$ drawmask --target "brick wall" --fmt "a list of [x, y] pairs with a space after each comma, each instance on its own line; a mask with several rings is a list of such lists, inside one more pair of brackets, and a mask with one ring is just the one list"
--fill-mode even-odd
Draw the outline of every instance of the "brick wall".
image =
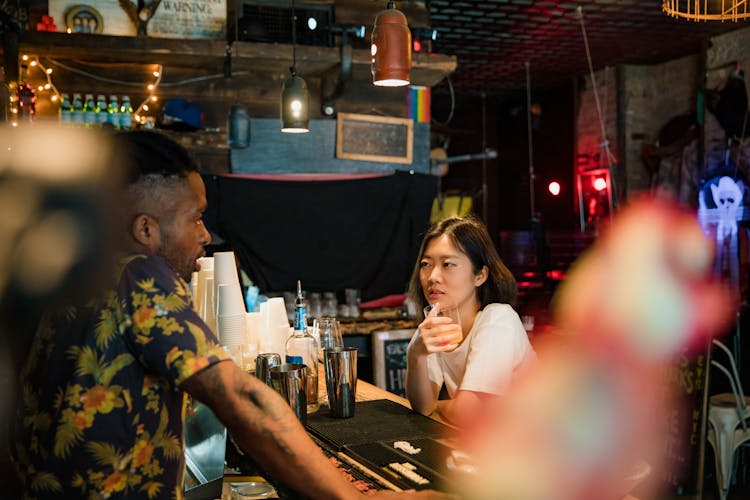
[[[644, 144], [655, 142], [662, 127], [673, 117], [695, 111], [697, 90], [700, 82], [698, 54], [655, 65], [627, 65], [595, 73], [595, 77], [611, 151], [618, 163], [615, 174], [623, 185], [619, 187], [620, 194], [633, 195], [650, 189], [651, 173], [641, 159], [641, 150]], [[744, 28], [711, 39], [710, 48], [707, 52], [706, 86], [710, 89], [725, 79], [732, 67], [729, 63], [738, 62], [750, 76], [750, 28]], [[586, 76], [585, 83], [579, 89], [579, 106], [577, 118], [577, 154], [598, 159], [601, 131], [590, 78]], [[706, 155], [709, 162], [723, 154], [724, 146], [723, 132], [712, 115], [706, 111]], [[622, 100], [623, 117], [618, 117], [618, 97]], [[617, 71], [621, 71], [622, 88], [618, 88]], [[624, 145], [617, 144], [619, 136], [624, 137]], [[602, 155], [600, 164], [606, 163]], [[620, 131], [618, 122], [625, 129]]]

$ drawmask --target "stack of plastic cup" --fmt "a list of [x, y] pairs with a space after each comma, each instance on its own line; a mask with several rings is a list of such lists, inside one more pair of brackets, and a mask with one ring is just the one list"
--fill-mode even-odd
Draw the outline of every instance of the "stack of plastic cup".
[[274, 297], [262, 303], [260, 307], [261, 321], [261, 328], [259, 334], [259, 353], [278, 353], [283, 356], [285, 352], [286, 341], [290, 333], [290, 329], [283, 298], [279, 297]]
[[224, 252], [217, 252], [213, 254], [214, 263], [213, 267], [214, 287], [217, 299], [218, 299], [218, 286], [223, 285], [240, 284], [237, 270], [234, 252], [230, 251], [226, 251]]
[[246, 328], [247, 322], [244, 302], [239, 284], [235, 284], [219, 285], [217, 297], [217, 327], [219, 340], [222, 346], [227, 347], [234, 347], [246, 345]]
[[213, 257], [203, 257], [198, 259], [200, 267], [195, 285], [192, 291], [193, 294], [194, 308], [203, 321], [215, 332], [216, 331], [215, 318], [215, 304], [214, 300], [215, 294], [213, 285], [214, 269], [214, 261]]
[[246, 315], [246, 341], [244, 353], [244, 368], [249, 371], [254, 371], [255, 358], [259, 352], [259, 336], [262, 324], [262, 318], [260, 312], [248, 312]]

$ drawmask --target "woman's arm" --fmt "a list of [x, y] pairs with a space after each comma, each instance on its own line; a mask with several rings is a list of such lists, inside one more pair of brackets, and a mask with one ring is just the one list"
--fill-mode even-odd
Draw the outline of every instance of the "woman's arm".
[[429, 353], [425, 348], [423, 341], [419, 338], [414, 340], [409, 346], [407, 350], [407, 370], [405, 382], [407, 396], [411, 405], [412, 409], [424, 415], [428, 415], [436, 409], [440, 387], [431, 381], [428, 375], [428, 357]]
[[488, 398], [499, 397], [483, 393], [465, 390], [459, 390], [453, 399], [440, 401], [437, 402], [437, 412], [439, 416], [447, 422], [458, 427], [464, 427], [472, 422], [476, 417], [484, 408], [484, 403]]
[[429, 379], [428, 358], [429, 354], [440, 352], [449, 352], [455, 349], [462, 340], [461, 326], [453, 323], [450, 317], [430, 317], [426, 318], [419, 326], [417, 333], [407, 349], [407, 364], [406, 387], [407, 396], [413, 409], [425, 415], [432, 413], [436, 408], [440, 389], [439, 385]]

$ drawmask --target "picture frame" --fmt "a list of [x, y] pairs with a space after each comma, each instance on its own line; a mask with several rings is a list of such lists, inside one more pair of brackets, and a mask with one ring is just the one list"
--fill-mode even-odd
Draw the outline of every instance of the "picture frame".
[[411, 164], [413, 160], [414, 134], [414, 123], [412, 119], [368, 115], [349, 113], [339, 113], [337, 117], [336, 150], [336, 158], [366, 161], [406, 164]]

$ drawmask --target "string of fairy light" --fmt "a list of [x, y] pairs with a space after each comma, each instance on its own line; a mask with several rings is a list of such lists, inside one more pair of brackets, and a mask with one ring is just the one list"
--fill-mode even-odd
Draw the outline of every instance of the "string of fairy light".
[[[62, 95], [53, 80], [53, 68], [45, 66], [40, 60], [38, 56], [25, 54], [21, 56], [22, 65], [27, 66], [26, 83], [35, 89], [37, 97], [47, 92], [51, 94], [49, 98], [51, 102], [56, 103], [60, 101]], [[154, 79], [146, 84], [146, 92], [147, 96], [133, 112], [133, 118], [136, 123], [143, 123], [147, 121], [145, 115], [150, 109], [150, 105], [159, 101], [157, 91], [161, 82], [163, 74], [163, 66], [155, 63], [155, 68], [151, 74]], [[13, 127], [18, 125], [19, 104], [15, 95], [11, 95], [11, 112], [14, 116], [12, 120]], [[33, 76], [31, 71], [38, 69], [42, 74], [45, 81], [35, 86], [29, 84]], [[76, 69], [76, 73], [81, 73], [92, 78], [102, 80], [99, 76]], [[110, 83], [116, 83], [139, 86], [143, 83], [137, 83], [110, 81]], [[61, 66], [65, 67], [65, 64], [55, 63]]]

